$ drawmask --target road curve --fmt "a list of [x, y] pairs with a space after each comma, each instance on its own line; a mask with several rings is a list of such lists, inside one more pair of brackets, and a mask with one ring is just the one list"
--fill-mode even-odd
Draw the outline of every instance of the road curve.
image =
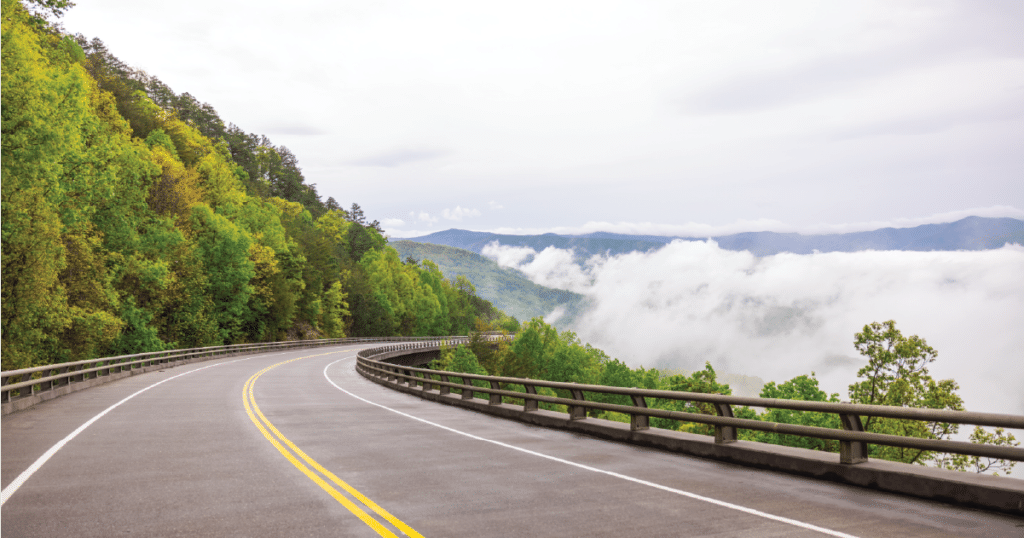
[[[43, 403], [3, 418], [0, 480], [4, 493], [0, 530], [4, 536], [380, 536], [752, 536], [1023, 536], [1023, 519], [645, 449], [530, 426], [425, 401], [375, 385], [354, 372], [354, 353], [363, 346], [352, 345], [227, 358], [131, 377]], [[70, 439], [26, 479], [26, 471], [52, 448], [105, 410], [110, 410]]]

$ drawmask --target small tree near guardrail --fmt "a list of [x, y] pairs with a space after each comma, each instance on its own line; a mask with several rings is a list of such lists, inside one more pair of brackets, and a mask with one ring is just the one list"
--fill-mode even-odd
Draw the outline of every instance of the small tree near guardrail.
[[[855, 335], [855, 345], [859, 352], [869, 358], [869, 363], [858, 371], [859, 382], [849, 385], [851, 401], [855, 403], [921, 408], [963, 410], [963, 400], [955, 393], [959, 387], [954, 379], [935, 381], [929, 373], [928, 365], [934, 361], [939, 353], [918, 336], [904, 336], [895, 326], [895, 321], [873, 322]], [[865, 431], [921, 438], [946, 439], [957, 432], [957, 424], [935, 423], [870, 416], [864, 423]], [[934, 453], [916, 449], [871, 445], [869, 456], [908, 463], [924, 463], [934, 459]]]
[[[935, 458], [936, 465], [946, 469], [969, 472], [984, 473], [990, 472], [997, 477], [1001, 473], [1008, 476], [1017, 462], [1008, 460], [956, 454], [942, 454]], [[1016, 441], [1015, 436], [1001, 428], [996, 428], [994, 432], [990, 432], [977, 425], [969, 438], [972, 443], [986, 444], [1000, 446], [1019, 446], [1020, 442]]]

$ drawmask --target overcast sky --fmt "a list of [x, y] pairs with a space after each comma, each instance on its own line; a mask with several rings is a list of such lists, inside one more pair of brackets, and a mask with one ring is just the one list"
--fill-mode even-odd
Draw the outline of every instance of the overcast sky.
[[293, 150], [308, 181], [346, 206], [356, 201], [395, 238], [456, 227], [517, 233], [607, 231], [702, 235], [758, 230], [828, 232], [953, 220], [968, 215], [1024, 217], [1024, 2], [866, 2], [498, 2], [193, 1], [159, 2], [82, 0], [62, 20], [68, 31], [102, 39], [118, 58], [215, 107], [223, 119]]

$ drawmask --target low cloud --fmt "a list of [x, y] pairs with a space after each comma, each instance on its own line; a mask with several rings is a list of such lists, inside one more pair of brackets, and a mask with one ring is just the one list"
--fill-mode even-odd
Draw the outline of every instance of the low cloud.
[[467, 217], [477, 217], [481, 216], [481, 212], [477, 209], [461, 208], [459, 205], [453, 210], [445, 208], [442, 213], [443, 217], [448, 220], [459, 221]]
[[521, 247], [501, 246], [497, 240], [485, 246], [482, 250], [482, 255], [495, 259], [499, 265], [510, 267], [521, 268], [527, 261], [531, 261], [535, 258], [537, 253], [534, 249], [527, 247]]
[[489, 203], [489, 208], [492, 210], [500, 210], [504, 208], [503, 205], [499, 204], [492, 200]]
[[404, 225], [405, 221], [401, 219], [395, 218], [385, 218], [382, 220], [382, 224], [387, 227], [399, 227]]
[[571, 290], [589, 297], [593, 307], [575, 320], [573, 329], [586, 341], [635, 366], [696, 369], [709, 360], [719, 371], [759, 376], [765, 380], [783, 381], [815, 370], [827, 390], [847, 397], [847, 386], [855, 380], [858, 368], [867, 362], [853, 348], [854, 334], [873, 321], [895, 320], [901, 332], [921, 336], [940, 352], [930, 371], [936, 378], [956, 378], [969, 410], [1010, 413], [1024, 413], [1024, 370], [1020, 365], [1024, 336], [1018, 325], [1024, 317], [1024, 248], [1017, 246], [979, 252], [926, 252], [874, 251], [804, 255], [782, 254], [758, 258], [746, 252], [723, 251], [714, 241], [675, 241], [658, 251], [594, 258], [582, 265], [573, 264], [572, 251], [549, 248], [540, 252], [491, 244], [483, 252], [501, 264], [521, 270], [539, 284]]
[[593, 283], [593, 272], [597, 269], [593, 265], [607, 261], [596, 257], [592, 259], [589, 270], [574, 263], [574, 251], [550, 247], [546, 248], [539, 253], [528, 247], [519, 247], [501, 246], [496, 240], [483, 248], [481, 252], [484, 256], [492, 258], [500, 265], [517, 269], [527, 275], [533, 282], [544, 286], [582, 292], [586, 292]]
[[561, 306], [557, 306], [548, 314], [543, 317], [544, 321], [549, 324], [554, 324], [565, 315], [566, 311], [565, 307]]

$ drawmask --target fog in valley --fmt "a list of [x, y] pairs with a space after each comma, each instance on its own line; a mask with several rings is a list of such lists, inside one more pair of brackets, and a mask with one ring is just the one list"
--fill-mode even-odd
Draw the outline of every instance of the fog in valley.
[[[520, 270], [538, 284], [575, 291], [590, 298], [590, 307], [570, 323], [581, 339], [634, 366], [695, 370], [708, 361], [721, 373], [745, 374], [779, 382], [814, 371], [827, 393], [838, 392], [844, 401], [858, 369], [867, 362], [853, 347], [854, 334], [873, 321], [895, 320], [903, 335], [919, 335], [939, 352], [930, 370], [935, 379], [956, 378], [967, 410], [1024, 414], [1024, 266], [1024, 248], [1012, 244], [997, 250], [948, 252], [868, 251], [849, 253], [782, 254], [760, 258], [749, 253], [723, 250], [711, 240], [704, 242], [676, 241], [657, 251], [593, 258], [582, 265], [574, 264], [572, 251], [549, 248], [542, 251], [491, 244], [483, 252], [502, 265]], [[547, 317], [550, 322], [561, 313], [556, 311]]]

